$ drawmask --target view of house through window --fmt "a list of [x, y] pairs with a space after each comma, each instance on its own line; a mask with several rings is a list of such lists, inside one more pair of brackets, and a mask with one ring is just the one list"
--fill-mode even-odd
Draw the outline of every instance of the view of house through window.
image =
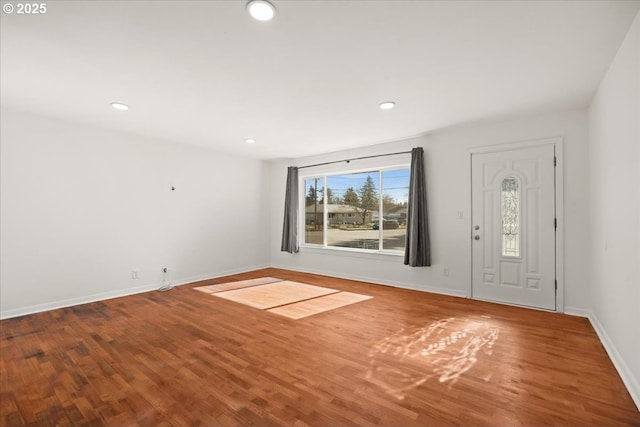
[[330, 247], [339, 247], [369, 250], [404, 250], [406, 229], [407, 204], [410, 169], [380, 170], [364, 172], [322, 176], [304, 179], [305, 243]]

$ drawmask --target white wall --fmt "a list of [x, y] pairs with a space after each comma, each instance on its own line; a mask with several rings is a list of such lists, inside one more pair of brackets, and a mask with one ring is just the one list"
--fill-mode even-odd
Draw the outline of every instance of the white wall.
[[[156, 288], [162, 281], [162, 267], [169, 268], [168, 279], [174, 284], [267, 266], [269, 261], [268, 246], [268, 198], [269, 166], [264, 162], [220, 155], [203, 149], [152, 140], [2, 109], [1, 116], [0, 284], [1, 308], [0, 314], [3, 318], [46, 309]], [[139, 269], [139, 279], [131, 279], [132, 269]]]
[[589, 110], [590, 161], [591, 221], [590, 257], [593, 310], [592, 321], [637, 404], [640, 409], [640, 294], [640, 14], [635, 20], [600, 86]]
[[[470, 237], [470, 199], [469, 150], [474, 147], [560, 136], [564, 138], [564, 255], [565, 259], [564, 294], [564, 310], [583, 313], [590, 307], [589, 276], [584, 261], [588, 256], [588, 191], [587, 112], [581, 110], [441, 131], [427, 136], [360, 149], [309, 158], [274, 161], [272, 165], [272, 194], [271, 261], [274, 266], [291, 269], [345, 277], [461, 296], [469, 295], [471, 276]], [[428, 268], [411, 268], [403, 265], [402, 257], [378, 256], [302, 248], [300, 253], [293, 255], [279, 251], [282, 226], [284, 188], [287, 165], [302, 165], [361, 156], [409, 150], [416, 146], [424, 146], [427, 169], [429, 214], [431, 236], [432, 266]], [[445, 265], [451, 271], [448, 277], [442, 276]], [[458, 219], [457, 211], [463, 211], [463, 219]], [[350, 165], [357, 168], [356, 161]]]

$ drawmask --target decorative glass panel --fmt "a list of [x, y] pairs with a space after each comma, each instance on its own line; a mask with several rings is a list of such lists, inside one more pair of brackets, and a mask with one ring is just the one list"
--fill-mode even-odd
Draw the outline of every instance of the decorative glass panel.
[[519, 179], [512, 177], [507, 177], [502, 182], [501, 191], [502, 245], [502, 256], [519, 256], [520, 244], [520, 192]]

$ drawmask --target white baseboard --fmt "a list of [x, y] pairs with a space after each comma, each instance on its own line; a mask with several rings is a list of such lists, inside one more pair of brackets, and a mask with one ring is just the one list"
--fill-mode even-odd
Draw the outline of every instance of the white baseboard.
[[376, 284], [396, 287], [404, 289], [408, 289], [439, 294], [458, 297], [467, 298], [466, 292], [461, 290], [455, 290], [437, 287], [417, 287], [412, 284], [399, 281], [388, 280], [382, 281], [373, 277], [363, 276], [351, 274], [346, 274], [324, 270], [302, 269], [297, 267], [273, 265], [272, 267], [281, 269], [321, 275], [339, 278], [343, 279], [354, 280]]
[[627, 364], [619, 353], [597, 317], [593, 313], [588, 317], [591, 323], [598, 336], [624, 383], [639, 411], [640, 411], [640, 384], [638, 379], [634, 377], [634, 376]]
[[573, 315], [588, 318], [609, 357], [626, 387], [639, 411], [640, 409], [640, 385], [639, 380], [635, 377], [612, 341], [601, 323], [595, 314], [591, 311], [572, 307], [565, 307], [565, 314]]
[[114, 291], [99, 293], [73, 298], [55, 301], [2, 311], [0, 313], [0, 319], [7, 319], [62, 308], [88, 303], [109, 299], [121, 297], [150, 291], [158, 289], [159, 284], [150, 284], [131, 288]]
[[[62, 308], [94, 302], [137, 294], [152, 291], [159, 289], [162, 283], [154, 283], [146, 285], [87, 295], [68, 299], [60, 300], [13, 309], [0, 311], [0, 320], [12, 318]], [[168, 282], [173, 286], [178, 286], [199, 281], [257, 270], [270, 267], [267, 264], [236, 269], [219, 271], [214, 273], [171, 280]]]
[[170, 281], [172, 286], [179, 286], [196, 282], [204, 280], [208, 280], [221, 277], [249, 272], [263, 269], [272, 267], [269, 264], [261, 264], [248, 267], [244, 267], [240, 269], [235, 269], [225, 270], [207, 274], [172, 280]]
[[589, 310], [587, 310], [580, 308], [568, 306], [565, 306], [563, 312], [564, 314], [571, 315], [579, 317], [589, 318], [593, 315], [592, 314]]

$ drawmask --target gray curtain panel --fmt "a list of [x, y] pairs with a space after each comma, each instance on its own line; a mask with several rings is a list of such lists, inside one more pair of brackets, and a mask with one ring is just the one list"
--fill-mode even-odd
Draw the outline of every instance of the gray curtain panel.
[[298, 231], [298, 167], [288, 167], [286, 186], [285, 203], [283, 229], [281, 251], [292, 253], [297, 253], [299, 250], [297, 233]]
[[405, 251], [404, 264], [414, 267], [431, 265], [427, 209], [426, 184], [423, 149], [422, 147], [412, 148], [411, 157], [411, 167], [407, 219]]

